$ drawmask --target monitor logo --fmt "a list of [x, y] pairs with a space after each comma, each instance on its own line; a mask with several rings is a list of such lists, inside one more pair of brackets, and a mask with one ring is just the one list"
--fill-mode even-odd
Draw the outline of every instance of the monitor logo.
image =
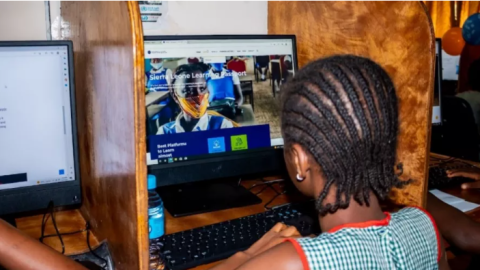
[[148, 54], [151, 54], [151, 51], [149, 49]]

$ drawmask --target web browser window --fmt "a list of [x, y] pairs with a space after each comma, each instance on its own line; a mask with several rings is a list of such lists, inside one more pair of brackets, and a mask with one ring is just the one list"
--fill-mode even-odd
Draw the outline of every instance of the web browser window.
[[288, 38], [282, 39], [273, 39], [150, 40], [145, 42], [145, 86], [147, 119], [150, 151], [148, 158], [149, 164], [169, 163], [205, 157], [211, 155], [225, 154], [264, 148], [281, 147], [283, 143], [280, 128], [279, 96], [281, 87], [295, 73], [294, 41]]
[[75, 180], [74, 165], [74, 150], [72, 134], [72, 125], [69, 68], [69, 63], [67, 46], [21, 46], [17, 47], [0, 47], [0, 190], [24, 187]]

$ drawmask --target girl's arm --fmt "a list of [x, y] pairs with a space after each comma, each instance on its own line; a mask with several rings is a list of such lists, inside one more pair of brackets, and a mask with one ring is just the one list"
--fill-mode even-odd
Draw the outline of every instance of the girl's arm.
[[234, 269], [241, 270], [250, 270], [259, 269], [266, 270], [270, 269], [281, 270], [304, 270], [304, 263], [301, 259], [294, 247], [290, 242], [285, 242], [272, 248], [251, 259], [239, 267]]
[[21, 270], [32, 270], [36, 269], [49, 270], [67, 269], [72, 270], [88, 270], [67, 257], [62, 255], [51, 248], [42, 244], [36, 240], [25, 235], [13, 227], [2, 220], [0, 220], [0, 265], [8, 269]]
[[477, 254], [480, 254], [480, 223], [473, 220], [463, 212], [445, 203], [430, 193], [427, 194], [427, 211], [432, 215], [443, 238], [451, 244], [464, 251]]
[[[282, 246], [286, 244], [281, 244], [287, 239], [285, 238], [300, 237], [300, 235], [295, 227], [286, 225], [281, 223], [278, 223], [268, 232], [248, 249], [243, 252], [239, 252], [234, 255], [216, 266], [209, 270], [225, 270], [240, 269], [239, 267], [251, 261], [257, 262], [259, 257], [263, 254], [278, 246]], [[287, 244], [292, 248], [294, 253], [297, 253], [291, 244]], [[277, 269], [281, 270], [282, 268], [262, 268], [265, 269]]]

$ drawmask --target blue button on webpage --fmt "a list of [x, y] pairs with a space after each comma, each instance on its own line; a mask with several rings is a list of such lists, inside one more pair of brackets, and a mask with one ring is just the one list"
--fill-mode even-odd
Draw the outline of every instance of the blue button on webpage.
[[224, 137], [219, 137], [215, 138], [208, 138], [208, 145], [209, 153], [216, 153], [225, 152], [226, 147], [225, 146], [225, 142]]

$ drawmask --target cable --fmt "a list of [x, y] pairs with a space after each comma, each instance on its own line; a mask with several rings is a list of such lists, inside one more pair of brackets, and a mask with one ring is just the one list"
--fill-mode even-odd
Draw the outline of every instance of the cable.
[[102, 267], [102, 269], [107, 269], [108, 263], [108, 261], [102, 257], [96, 254], [92, 248], [90, 244], [89, 237], [90, 239], [90, 226], [88, 222], [87, 225], [87, 229], [86, 227], [87, 235], [86, 239], [88, 248], [91, 254], [95, 256], [97, 258], [104, 262], [104, 265], [100, 267]]
[[264, 191], [268, 188], [272, 187], [269, 185], [265, 185], [261, 190], [255, 193], [254, 194], [254, 195], [258, 195]]
[[[54, 213], [54, 205], [53, 201], [50, 201], [47, 207], [47, 211], [44, 214], [42, 220], [41, 232], [41, 236], [39, 239], [40, 242], [43, 243], [43, 239], [51, 236], [46, 236], [44, 235], [46, 222], [47, 222], [49, 217], [51, 217], [51, 218], [54, 228], [59, 239], [62, 247], [62, 251], [61, 254], [65, 254], [65, 247], [62, 236], [59, 231], [58, 228], [55, 218]], [[49, 214], [49, 216], [48, 217], [45, 215]]]
[[479, 169], [480, 169], [480, 167], [476, 165], [474, 165], [468, 162], [462, 160], [456, 159], [454, 160], [457, 162], [459, 162], [467, 165], [471, 167], [473, 167]]
[[[85, 232], [88, 230], [84, 229], [82, 230], [74, 231], [72, 232], [62, 233], [59, 235], [64, 236], [72, 235]], [[56, 234], [49, 234], [51, 235], [47, 235], [43, 236], [43, 239], [48, 238], [54, 237], [58, 237], [58, 235]]]
[[[65, 247], [62, 236], [68, 235], [72, 235], [85, 232], [87, 233], [86, 240], [89, 252], [97, 258], [104, 262], [104, 265], [100, 267], [103, 269], [107, 269], [108, 265], [108, 261], [95, 253], [90, 244], [90, 226], [87, 221], [85, 229], [71, 232], [61, 233], [59, 231], [54, 214], [54, 205], [53, 201], [50, 201], [47, 207], [47, 209], [42, 218], [41, 231], [41, 235], [39, 240], [42, 244], [45, 238], [58, 237], [60, 241], [62, 248], [62, 254], [65, 254]], [[56, 234], [45, 235], [45, 230], [46, 224], [49, 218], [51, 218]]]
[[270, 204], [277, 198], [282, 195], [286, 194], [287, 190], [285, 190], [279, 193], [277, 191], [277, 194], [264, 205], [264, 208], [267, 210], [271, 210], [272, 208], [273, 207], [269, 207], [269, 203]]
[[[264, 206], [264, 207], [266, 210], [270, 210], [273, 208], [269, 206], [274, 200], [280, 196], [285, 194], [287, 193], [287, 189], [286, 189], [281, 192], [280, 192], [271, 184], [269, 185], [268, 186], [276, 193]], [[278, 179], [276, 180], [272, 180], [272, 182], [277, 183], [283, 182], [285, 180], [283, 179]]]
[[258, 186], [264, 185], [268, 185], [271, 186], [273, 184], [277, 183], [281, 183], [285, 181], [284, 179], [277, 179], [273, 180], [265, 181], [261, 183], [257, 183], [253, 185], [249, 188], [247, 189], [250, 190]]
[[455, 162], [461, 163], [474, 168], [480, 169], [480, 167], [478, 166], [454, 157], [444, 158], [432, 157], [430, 157], [435, 159], [440, 163], [432, 164], [428, 167], [434, 167], [450, 163], [457, 163]]
[[456, 158], [454, 157], [450, 157], [444, 158], [432, 156], [430, 156], [430, 159], [434, 159], [440, 161], [448, 161], [453, 160]]

